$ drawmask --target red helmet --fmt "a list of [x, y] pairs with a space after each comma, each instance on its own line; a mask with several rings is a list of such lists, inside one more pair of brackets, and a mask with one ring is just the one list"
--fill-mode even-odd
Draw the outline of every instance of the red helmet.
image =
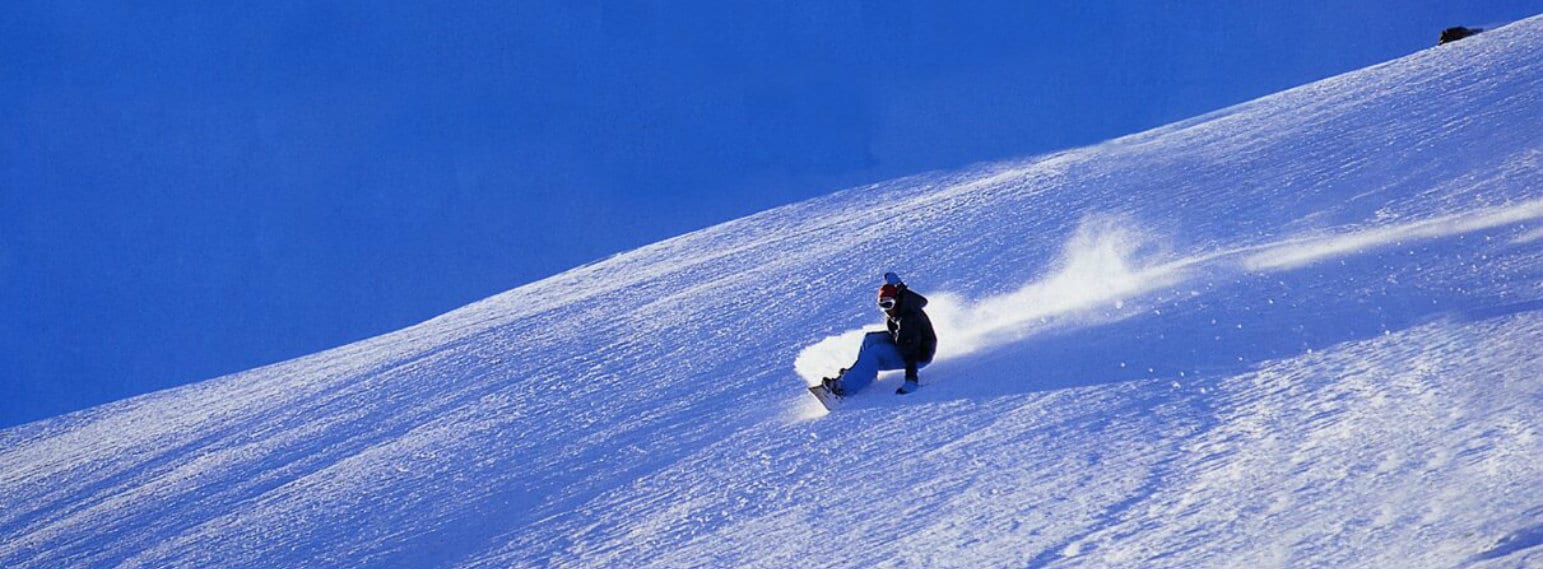
[[885, 284], [878, 290], [878, 305], [885, 310], [892, 310], [896, 305], [899, 296], [899, 292], [896, 286], [889, 284]]

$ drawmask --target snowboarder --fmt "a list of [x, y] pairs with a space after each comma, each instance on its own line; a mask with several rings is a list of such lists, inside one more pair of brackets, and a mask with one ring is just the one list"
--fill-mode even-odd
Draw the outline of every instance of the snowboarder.
[[842, 396], [860, 391], [874, 381], [880, 371], [905, 369], [905, 382], [895, 393], [902, 394], [913, 392], [919, 387], [918, 370], [932, 362], [936, 349], [937, 339], [931, 321], [923, 309], [928, 302], [924, 296], [912, 290], [893, 272], [888, 272], [878, 294], [878, 306], [886, 315], [886, 332], [870, 332], [865, 337], [855, 362], [848, 368], [841, 370], [837, 377], [823, 379], [822, 386], [831, 393]]

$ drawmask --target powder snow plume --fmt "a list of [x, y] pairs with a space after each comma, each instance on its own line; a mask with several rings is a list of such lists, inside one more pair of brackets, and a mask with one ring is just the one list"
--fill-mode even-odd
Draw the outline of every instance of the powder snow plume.
[[[964, 356], [1020, 340], [1039, 333], [1111, 322], [1139, 312], [1131, 301], [1142, 294], [1183, 280], [1185, 263], [1168, 262], [1167, 248], [1129, 219], [1120, 216], [1100, 215], [1086, 218], [1065, 243], [1049, 274], [1003, 294], [971, 299], [949, 292], [929, 293], [928, 313], [940, 339], [935, 361]], [[881, 324], [830, 336], [803, 350], [795, 360], [795, 370], [811, 385], [851, 364], [866, 331], [883, 329]]]
[[[1086, 218], [1067, 241], [1049, 274], [1008, 293], [973, 300], [947, 292], [929, 294], [928, 312], [940, 337], [937, 360], [959, 357], [1018, 341], [1034, 335], [1110, 323], [1142, 312], [1145, 293], [1179, 284], [1197, 274], [1270, 273], [1288, 271], [1319, 262], [1369, 253], [1397, 244], [1433, 240], [1512, 225], [1543, 221], [1543, 200], [1528, 200], [1517, 203], [1383, 225], [1310, 236], [1296, 236], [1258, 245], [1177, 257], [1157, 238], [1126, 217], [1103, 215]], [[865, 331], [883, 329], [882, 324], [830, 336], [803, 350], [795, 360], [795, 369], [810, 385], [852, 363]], [[1515, 237], [1517, 245], [1537, 240], [1533, 232]]]

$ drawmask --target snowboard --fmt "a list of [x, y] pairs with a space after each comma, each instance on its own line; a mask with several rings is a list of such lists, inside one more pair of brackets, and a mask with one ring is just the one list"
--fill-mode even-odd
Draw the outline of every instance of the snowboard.
[[833, 411], [840, 403], [841, 397], [832, 392], [823, 385], [816, 385], [808, 388], [811, 394], [825, 407], [827, 411]]

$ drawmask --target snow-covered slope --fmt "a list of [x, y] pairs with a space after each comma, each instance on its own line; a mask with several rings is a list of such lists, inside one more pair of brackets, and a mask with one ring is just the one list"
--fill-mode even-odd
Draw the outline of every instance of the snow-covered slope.
[[[0, 432], [0, 567], [103, 567], [1277, 567], [1543, 567], [1543, 57], [1543, 19], [1536, 19], [1150, 132], [1060, 154], [848, 190], [679, 237], [502, 294], [406, 330], [300, 359]], [[803, 389], [805, 380], [845, 362], [852, 331], [879, 323], [871, 296], [883, 271], [893, 269], [933, 299], [943, 350], [915, 395], [893, 396], [890, 376], [834, 414], [821, 414]]]

